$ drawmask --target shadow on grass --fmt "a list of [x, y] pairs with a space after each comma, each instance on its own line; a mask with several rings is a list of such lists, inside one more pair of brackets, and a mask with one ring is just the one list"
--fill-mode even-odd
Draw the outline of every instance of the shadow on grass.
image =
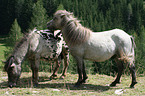
[[[63, 80], [55, 80], [49, 81], [48, 79], [50, 78], [46, 77], [39, 77], [39, 85], [36, 87], [34, 88], [37, 88], [41, 89], [46, 88], [51, 88], [58, 89], [56, 88], [60, 89], [73, 90], [89, 90], [101, 92], [109, 90], [111, 88], [108, 86], [97, 85], [89, 84], [82, 84], [80, 87], [76, 88], [78, 87], [74, 87], [74, 83], [65, 83], [65, 81]], [[33, 88], [35, 87], [32, 87], [31, 77], [27, 77], [29, 78], [20, 78], [20, 80], [19, 80], [17, 85], [16, 88], [31, 88], [31, 87]], [[7, 83], [8, 82], [1, 82], [0, 85], [0, 89], [4, 89], [8, 88]]]

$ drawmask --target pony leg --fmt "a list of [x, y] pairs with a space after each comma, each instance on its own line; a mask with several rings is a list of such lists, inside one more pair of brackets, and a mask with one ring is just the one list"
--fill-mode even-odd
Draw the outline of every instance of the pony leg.
[[88, 77], [86, 73], [84, 61], [83, 62], [83, 79], [82, 83], [86, 83], [86, 80]]
[[61, 57], [58, 57], [58, 59], [54, 61], [56, 62], [55, 65], [52, 75], [50, 76], [50, 80], [58, 78], [57, 77], [57, 73], [59, 69], [61, 62]]
[[75, 58], [77, 62], [78, 76], [79, 76], [78, 79], [77, 84], [76, 82], [75, 87], [77, 87], [81, 85], [85, 80], [83, 80], [83, 75], [85, 74], [86, 76], [86, 73], [82, 71], [86, 70], [82, 68], [85, 68], [83, 67], [84, 65], [83, 66], [84, 62], [82, 58], [75, 57]]
[[132, 77], [132, 82], [130, 86], [130, 88], [134, 88], [134, 85], [137, 84], [135, 71], [135, 65], [134, 64], [130, 64], [129, 67]]
[[53, 72], [52, 65], [53, 65], [52, 61], [49, 61], [50, 65], [50, 72], [52, 73]]
[[118, 68], [118, 73], [116, 79], [109, 85], [112, 86], [116, 86], [117, 83], [120, 83], [120, 79], [124, 68], [123, 63], [122, 61], [115, 60], [117, 64]]
[[38, 77], [39, 65], [39, 59], [34, 59], [36, 60], [30, 60], [31, 64], [32, 76], [32, 81], [34, 86], [37, 87], [38, 85], [39, 75]]
[[62, 53], [64, 58], [63, 62], [64, 60], [63, 65], [64, 63], [63, 68], [64, 66], [63, 70], [62, 75], [61, 74], [60, 79], [64, 79], [64, 78], [66, 75], [67, 70], [69, 63], [69, 53], [67, 49], [65, 53], [64, 50]]

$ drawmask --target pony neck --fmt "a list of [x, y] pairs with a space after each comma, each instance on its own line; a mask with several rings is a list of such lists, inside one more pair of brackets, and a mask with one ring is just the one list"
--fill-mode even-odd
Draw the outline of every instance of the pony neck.
[[17, 45], [14, 50], [12, 55], [16, 58], [15, 59], [18, 63], [22, 63], [26, 56], [28, 52], [29, 43], [27, 39], [29, 38], [25, 39], [27, 38], [23, 39], [17, 44]]
[[22, 63], [25, 58], [27, 54], [27, 49], [17, 49], [19, 50], [13, 53], [13, 54], [15, 57], [15, 59], [19, 64]]
[[77, 20], [76, 21], [74, 17], [74, 20], [67, 17], [63, 19], [65, 20], [64, 21], [62, 25], [63, 25], [62, 32], [64, 39], [68, 45], [69, 46], [80, 45], [86, 41], [90, 35], [90, 30], [89, 30], [81, 25]]

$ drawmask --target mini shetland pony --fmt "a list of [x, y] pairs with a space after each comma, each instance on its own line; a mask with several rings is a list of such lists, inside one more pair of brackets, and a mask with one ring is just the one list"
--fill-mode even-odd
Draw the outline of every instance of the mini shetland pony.
[[66, 46], [64, 41], [61, 33], [57, 31], [57, 33], [54, 37], [54, 34], [48, 30], [41, 30], [39, 31], [35, 29], [32, 31], [22, 38], [22, 39], [17, 45], [14, 50], [12, 54], [7, 60], [5, 63], [5, 64], [4, 68], [8, 75], [8, 86], [11, 87], [17, 86], [16, 85], [17, 81], [19, 78], [21, 74], [21, 65], [24, 59], [27, 57], [31, 64], [32, 73], [32, 77], [33, 83], [36, 87], [38, 84], [38, 78], [39, 80], [38, 74], [40, 59], [54, 60], [56, 63], [56, 65], [53, 71], [53, 74], [49, 77], [52, 78], [53, 78], [57, 76], [57, 72], [61, 63], [61, 59], [64, 59], [64, 68], [61, 77], [62, 79], [66, 75], [66, 71], [69, 63], [68, 64], [69, 56], [68, 47]]
[[54, 15], [53, 19], [48, 23], [48, 28], [52, 30], [60, 29], [64, 38], [64, 39], [69, 47], [69, 49], [71, 53], [76, 60], [77, 61], [78, 73], [79, 75], [78, 80], [76, 84], [76, 86], [78, 86], [86, 81], [87, 77], [85, 69], [84, 60], [85, 59], [98, 62], [102, 62], [111, 58], [113, 56], [118, 66], [118, 74], [114, 82], [111, 83], [110, 86], [114, 86], [118, 83], [120, 82], [120, 77], [121, 77], [124, 65], [125, 64], [129, 64], [129, 68], [132, 75], [132, 82], [130, 86], [132, 89], [136, 83], [136, 78], [134, 60], [134, 42], [132, 38], [132, 37], [122, 30], [118, 29], [114, 29], [109, 31], [99, 32], [93, 32], [89, 29], [82, 26], [76, 18], [74, 18], [73, 14], [64, 10], [58, 10]]

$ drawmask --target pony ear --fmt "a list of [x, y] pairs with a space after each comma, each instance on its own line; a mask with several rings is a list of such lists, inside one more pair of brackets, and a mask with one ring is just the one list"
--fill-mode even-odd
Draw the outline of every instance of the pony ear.
[[12, 65], [9, 67], [14, 68], [15, 64], [13, 62]]

